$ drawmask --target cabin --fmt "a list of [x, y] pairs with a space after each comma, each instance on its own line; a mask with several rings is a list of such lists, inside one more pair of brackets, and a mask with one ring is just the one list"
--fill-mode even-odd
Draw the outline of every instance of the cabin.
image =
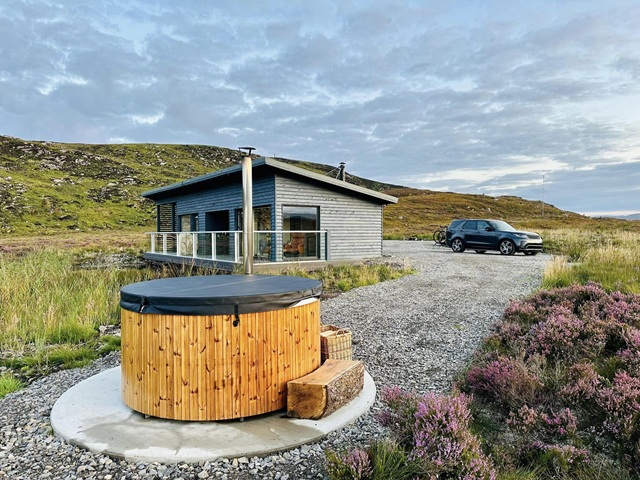
[[[269, 158], [262, 157], [252, 160], [254, 236], [254, 264], [269, 264], [348, 261], [380, 257], [382, 252], [383, 206], [397, 202], [397, 198]], [[144, 255], [147, 260], [212, 266], [231, 271], [243, 262], [242, 230], [243, 201], [241, 164], [231, 167], [146, 192], [141, 195], [154, 201], [157, 209], [157, 226], [155, 232], [149, 232], [150, 248]]]

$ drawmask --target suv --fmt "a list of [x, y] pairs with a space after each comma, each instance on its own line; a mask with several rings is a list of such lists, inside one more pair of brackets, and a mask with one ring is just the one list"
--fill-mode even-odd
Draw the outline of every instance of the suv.
[[504, 221], [496, 220], [470, 219], [460, 219], [452, 222], [448, 227], [446, 233], [446, 244], [455, 252], [460, 253], [467, 249], [473, 249], [479, 253], [484, 253], [488, 250], [495, 250], [504, 255], [512, 255], [517, 252], [522, 252], [526, 255], [534, 255], [542, 251], [543, 245], [541, 237], [537, 233], [519, 231]]

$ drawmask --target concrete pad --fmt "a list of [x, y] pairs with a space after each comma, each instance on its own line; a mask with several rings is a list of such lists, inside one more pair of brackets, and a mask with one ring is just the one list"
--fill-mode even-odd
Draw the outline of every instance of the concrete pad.
[[121, 380], [120, 367], [115, 367], [85, 380], [66, 391], [56, 402], [51, 412], [51, 424], [56, 434], [70, 443], [92, 451], [131, 461], [168, 463], [213, 461], [219, 458], [263, 456], [275, 452], [291, 449], [300, 445], [317, 441], [329, 433], [347, 425], [368, 411], [375, 401], [376, 387], [370, 375], [365, 372], [364, 388], [360, 395], [350, 403], [327, 417], [319, 420], [304, 420], [287, 418], [284, 410], [240, 420], [232, 420], [213, 422], [192, 422], [168, 420], [145, 416], [130, 409], [121, 400]]

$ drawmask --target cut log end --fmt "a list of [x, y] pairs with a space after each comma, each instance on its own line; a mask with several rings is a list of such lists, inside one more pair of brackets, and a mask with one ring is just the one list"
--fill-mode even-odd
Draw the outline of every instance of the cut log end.
[[364, 364], [360, 361], [328, 359], [324, 364], [312, 373], [287, 383], [287, 416], [305, 419], [319, 419], [327, 416], [349, 403], [362, 391], [364, 384]]

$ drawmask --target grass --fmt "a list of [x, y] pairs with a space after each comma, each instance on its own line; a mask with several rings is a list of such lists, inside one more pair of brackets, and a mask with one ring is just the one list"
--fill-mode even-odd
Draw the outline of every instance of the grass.
[[606, 235], [609, 231], [616, 230], [640, 232], [640, 223], [615, 219], [602, 219], [592, 218], [571, 212], [561, 210], [545, 203], [543, 216], [541, 201], [533, 201], [513, 196], [496, 197], [481, 195], [462, 194], [405, 188], [397, 188], [383, 192], [399, 198], [398, 204], [386, 206], [384, 210], [384, 238], [390, 240], [414, 238], [430, 241], [435, 230], [457, 218], [491, 218], [504, 220], [517, 228], [541, 233], [553, 230], [567, 229], [594, 232], [594, 236]]
[[640, 233], [620, 230], [613, 230], [606, 232], [561, 229], [542, 233], [550, 250], [557, 255], [545, 271], [542, 288], [551, 288], [568, 286], [574, 284], [583, 284], [589, 281], [600, 283], [609, 291], [620, 291], [630, 293], [640, 293]]
[[[68, 243], [82, 248], [60, 249], [64, 242], [53, 242], [54, 248], [39, 249], [26, 242], [16, 246], [10, 253], [0, 254], [0, 271], [3, 281], [0, 286], [0, 365], [8, 367], [22, 378], [41, 376], [58, 369], [82, 367], [100, 356], [120, 349], [120, 338], [112, 335], [99, 335], [99, 326], [120, 324], [119, 292], [122, 286], [132, 283], [162, 277], [215, 274], [209, 270], [186, 267], [167, 266], [161, 269], [122, 270], [114, 267], [99, 269], [82, 269], [77, 267], [78, 262], [99, 249], [93, 242], [77, 241]], [[356, 265], [329, 267], [313, 272], [290, 269], [285, 274], [307, 276], [321, 280], [327, 293], [343, 292], [354, 288], [400, 277], [413, 272], [405, 265], [382, 263], [368, 263]], [[113, 248], [112, 253], [121, 253], [123, 248]]]
[[396, 279], [415, 272], [408, 265], [400, 264], [392, 264], [381, 262], [370, 262], [353, 265], [335, 266], [329, 266], [318, 270], [308, 271], [294, 267], [287, 269], [283, 273], [287, 275], [300, 276], [310, 278], [314, 278], [321, 281], [323, 285], [323, 293], [330, 294], [345, 292], [355, 288], [371, 285], [385, 281]]
[[123, 285], [148, 278], [149, 272], [137, 270], [78, 270], [73, 267], [73, 254], [58, 251], [46, 250], [14, 258], [0, 257], [0, 271], [3, 281], [0, 285], [0, 346], [3, 352], [22, 354], [26, 345], [35, 346], [36, 350], [50, 344], [81, 344], [97, 337], [99, 325], [117, 324], [119, 320], [119, 290]]
[[11, 373], [5, 373], [0, 376], [0, 399], [9, 394], [22, 388], [23, 385], [22, 382]]

